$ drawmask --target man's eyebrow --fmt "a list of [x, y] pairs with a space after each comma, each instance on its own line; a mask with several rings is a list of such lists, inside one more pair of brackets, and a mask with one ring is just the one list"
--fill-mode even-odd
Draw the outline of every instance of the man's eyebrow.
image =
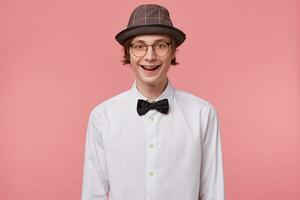
[[[154, 43], [157, 42], [162, 41], [167, 42], [167, 39], [158, 39], [153, 41]], [[146, 41], [140, 40], [135, 40], [131, 42], [137, 43], [136, 42], [146, 43]]]

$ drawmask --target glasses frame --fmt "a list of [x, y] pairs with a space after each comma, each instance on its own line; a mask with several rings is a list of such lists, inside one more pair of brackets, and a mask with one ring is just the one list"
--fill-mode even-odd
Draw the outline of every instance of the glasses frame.
[[[148, 45], [142, 42], [137, 42], [130, 44], [130, 50], [134, 56], [141, 58], [144, 57], [147, 53], [149, 48], [147, 47], [151, 46], [153, 51], [154, 51], [155, 55], [159, 57], [163, 57], [163, 56], [167, 55], [167, 54], [169, 51], [169, 47], [172, 43], [172, 41], [170, 42], [160, 41], [158, 41], [152, 44], [153, 45]], [[146, 50], [144, 54], [145, 55], [139, 56], [135, 55], [132, 50], [132, 46], [136, 44], [138, 44], [139, 43], [144, 44], [146, 46]], [[154, 45], [157, 45], [155, 44], [159, 43], [162, 42], [168, 45], [168, 52], [167, 50], [166, 54], [162, 55], [157, 55], [156, 50], [155, 51]]]

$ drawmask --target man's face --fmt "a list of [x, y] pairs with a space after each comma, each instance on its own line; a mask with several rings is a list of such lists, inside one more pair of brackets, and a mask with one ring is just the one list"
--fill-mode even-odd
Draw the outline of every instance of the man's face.
[[[131, 44], [138, 44], [138, 46], [130, 48], [130, 65], [136, 77], [137, 84], [142, 85], [147, 85], [152, 86], [159, 85], [165, 83], [167, 76], [168, 71], [171, 65], [171, 60], [175, 57], [175, 53], [172, 50], [171, 45], [167, 45], [168, 51], [163, 55], [156, 55], [159, 54], [160, 48], [163, 48], [163, 43], [157, 43], [160, 42], [164, 42], [170, 44], [171, 40], [169, 36], [161, 35], [142, 35], [134, 38]], [[148, 46], [146, 54], [143, 56], [137, 56], [132, 53], [134, 52], [132, 48], [136, 48], [136, 50], [140, 49], [143, 46], [139, 46], [139, 44], [143, 44], [150, 45], [156, 44], [156, 52], [155, 54], [154, 46]]]

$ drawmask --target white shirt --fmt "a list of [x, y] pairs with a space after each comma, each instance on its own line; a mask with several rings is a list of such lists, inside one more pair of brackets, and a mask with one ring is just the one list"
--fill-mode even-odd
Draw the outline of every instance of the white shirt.
[[148, 111], [145, 115], [139, 116], [136, 110], [138, 99], [148, 100], [137, 90], [135, 81], [131, 89], [109, 99], [95, 107], [90, 114], [87, 132], [82, 193], [82, 200], [107, 200], [109, 195], [109, 200], [224, 200], [224, 188], [222, 154], [218, 119], [214, 108], [206, 101], [181, 90], [175, 89], [168, 80], [168, 85], [162, 94], [155, 101], [167, 98], [170, 106], [168, 114], [163, 114], [155, 110]]

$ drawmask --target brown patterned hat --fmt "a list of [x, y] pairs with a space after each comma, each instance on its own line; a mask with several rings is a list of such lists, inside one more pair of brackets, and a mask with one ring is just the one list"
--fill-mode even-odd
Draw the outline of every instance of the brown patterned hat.
[[169, 35], [175, 42], [175, 46], [177, 47], [183, 43], [186, 37], [184, 32], [174, 27], [170, 18], [169, 13], [167, 9], [159, 5], [151, 4], [147, 4], [145, 5], [141, 5], [134, 9], [131, 15], [126, 29], [122, 31], [115, 36], [115, 39], [123, 46], [128, 39], [139, 35], [152, 34]]

